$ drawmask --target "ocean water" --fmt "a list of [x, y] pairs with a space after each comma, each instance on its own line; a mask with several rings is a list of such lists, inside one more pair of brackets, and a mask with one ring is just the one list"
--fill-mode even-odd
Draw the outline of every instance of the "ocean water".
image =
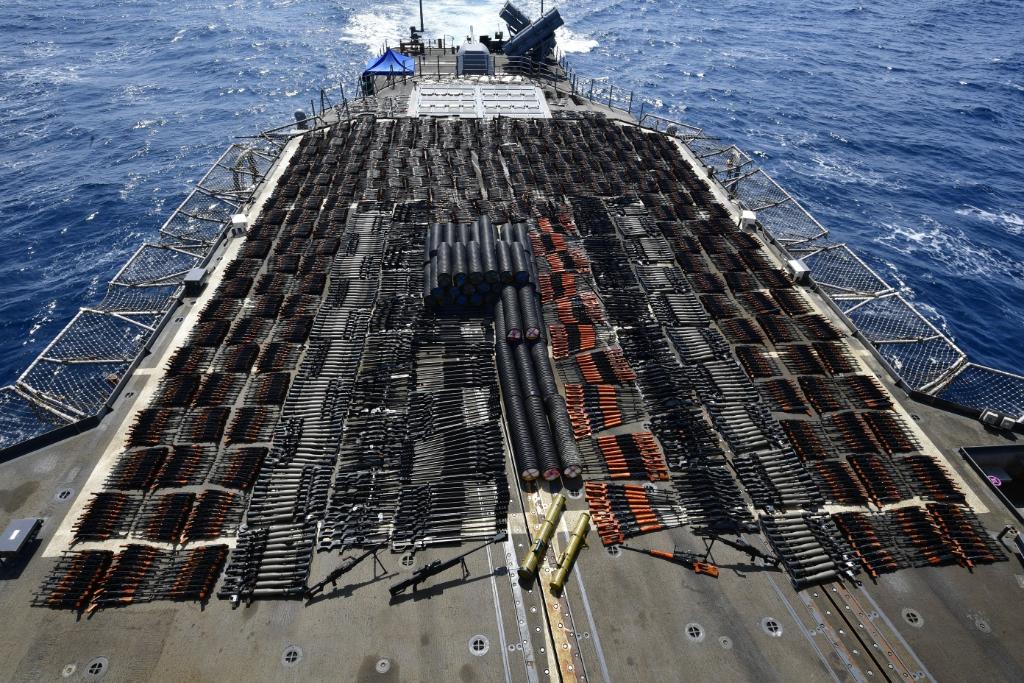
[[[909, 296], [977, 362], [1024, 371], [1024, 4], [1017, 0], [909, 0], [871, 4], [847, 0], [728, 0], [714, 4], [689, 0], [582, 0], [558, 4], [568, 26], [559, 42], [580, 74], [602, 76], [655, 102], [661, 115], [697, 124], [751, 153], [826, 226]], [[417, 20], [416, 3], [404, 1], [244, 0], [205, 1], [70, 0], [60, 3], [6, 0], [0, 6], [0, 281], [0, 384], [11, 383], [79, 307], [99, 301], [108, 280], [141, 242], [153, 238], [165, 217], [233, 137], [286, 122], [324, 87], [354, 79], [373, 49], [402, 37]], [[501, 1], [425, 0], [428, 34], [456, 36], [498, 30]], [[519, 3], [519, 7], [536, 16], [540, 2]]]

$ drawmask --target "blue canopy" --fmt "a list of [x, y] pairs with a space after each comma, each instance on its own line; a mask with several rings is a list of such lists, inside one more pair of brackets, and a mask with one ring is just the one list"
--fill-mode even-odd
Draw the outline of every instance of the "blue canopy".
[[366, 68], [363, 73], [365, 75], [414, 75], [415, 63], [414, 58], [397, 52], [389, 48], [384, 54], [368, 62]]

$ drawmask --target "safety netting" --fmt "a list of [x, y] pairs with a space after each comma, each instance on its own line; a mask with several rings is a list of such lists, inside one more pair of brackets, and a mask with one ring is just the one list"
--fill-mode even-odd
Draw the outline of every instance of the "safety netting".
[[0, 387], [0, 451], [4, 450], [72, 423], [72, 419], [60, 415], [43, 407], [38, 400], [34, 400], [12, 386]]
[[271, 167], [280, 149], [275, 146], [233, 144], [225, 151], [161, 227], [159, 242], [141, 245], [112, 279], [102, 300], [94, 306], [82, 309], [22, 374], [14, 386], [0, 388], [0, 451], [103, 412], [179, 300], [185, 275], [202, 264], [223, 235], [233, 215], [246, 203]]
[[980, 411], [988, 409], [996, 410], [1017, 419], [1024, 419], [1024, 376], [972, 363], [968, 363], [935, 395], [939, 398]]
[[815, 282], [834, 298], [843, 297], [880, 296], [892, 290], [890, 286], [883, 280], [861, 259], [844, 244], [831, 244], [821, 245], [815, 243], [814, 250], [802, 255], [802, 260], [812, 271]]

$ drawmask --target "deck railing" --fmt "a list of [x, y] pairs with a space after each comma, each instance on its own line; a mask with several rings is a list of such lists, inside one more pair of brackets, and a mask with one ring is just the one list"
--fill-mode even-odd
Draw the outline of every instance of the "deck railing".
[[161, 331], [172, 320], [183, 295], [183, 280], [190, 269], [206, 267], [229, 230], [231, 217], [249, 202], [280, 152], [276, 145], [233, 144], [223, 153], [159, 229], [159, 238], [138, 248], [111, 281], [101, 302], [81, 309], [34, 360], [13, 385], [0, 387], [0, 461], [52, 443], [95, 426], [110, 409]]

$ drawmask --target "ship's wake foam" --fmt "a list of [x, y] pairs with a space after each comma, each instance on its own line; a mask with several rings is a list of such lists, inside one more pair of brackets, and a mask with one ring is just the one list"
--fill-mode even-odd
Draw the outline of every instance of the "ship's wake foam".
[[[498, 16], [504, 0], [477, 2], [466, 0], [436, 0], [424, 5], [425, 34], [429, 37], [445, 37], [459, 44], [468, 36], [476, 36], [502, 31], [508, 37], [507, 28]], [[372, 11], [353, 14], [342, 32], [343, 40], [364, 46], [371, 52], [376, 52], [386, 43], [393, 46], [409, 36], [409, 28], [419, 25], [418, 4], [410, 2], [377, 3]], [[586, 53], [598, 46], [597, 41], [563, 27], [556, 32], [558, 47], [565, 53]], [[539, 2], [519, 2], [519, 7], [531, 17], [539, 16]]]

